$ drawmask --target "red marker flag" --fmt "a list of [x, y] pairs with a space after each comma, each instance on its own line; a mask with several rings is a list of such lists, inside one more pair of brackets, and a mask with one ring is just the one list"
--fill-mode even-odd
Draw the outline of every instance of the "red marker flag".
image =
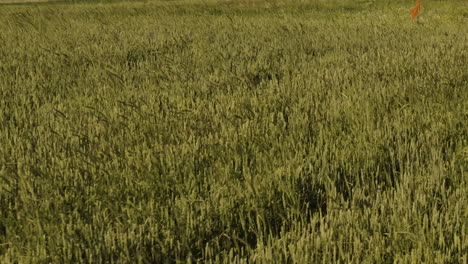
[[420, 0], [417, 0], [416, 7], [410, 9], [411, 19], [414, 20], [419, 16], [419, 13], [421, 4]]

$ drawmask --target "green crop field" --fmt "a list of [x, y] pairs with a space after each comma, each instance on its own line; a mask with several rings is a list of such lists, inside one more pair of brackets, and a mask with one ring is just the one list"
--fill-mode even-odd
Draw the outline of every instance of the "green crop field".
[[468, 263], [468, 0], [423, 0], [418, 19], [410, 20], [410, 10], [417, 0], [305, 0], [83, 1], [31, 3], [0, 4], [0, 263], [301, 263]]

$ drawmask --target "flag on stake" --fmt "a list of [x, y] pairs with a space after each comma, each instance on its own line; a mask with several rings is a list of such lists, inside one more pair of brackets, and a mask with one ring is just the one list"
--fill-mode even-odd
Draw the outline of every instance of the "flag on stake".
[[421, 4], [420, 0], [417, 0], [416, 7], [410, 9], [411, 19], [414, 20], [419, 16], [419, 13]]

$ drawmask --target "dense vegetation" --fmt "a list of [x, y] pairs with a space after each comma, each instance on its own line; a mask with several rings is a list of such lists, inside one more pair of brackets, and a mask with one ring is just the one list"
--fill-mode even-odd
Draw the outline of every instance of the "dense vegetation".
[[415, 1], [308, 1], [284, 3], [246, 0], [211, 2], [158, 1], [103, 3], [60, 3], [0, 6], [0, 263], [424, 263], [466, 263], [468, 259], [467, 139], [468, 97], [468, 9], [465, 1], [424, 1], [418, 21], [410, 21], [408, 11]]

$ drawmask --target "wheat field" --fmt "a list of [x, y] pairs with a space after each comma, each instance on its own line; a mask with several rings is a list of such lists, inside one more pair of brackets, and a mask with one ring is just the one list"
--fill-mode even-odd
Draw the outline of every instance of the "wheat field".
[[0, 5], [0, 263], [461, 263], [468, 263], [467, 165], [468, 161], [468, 10], [466, 1], [422, 1], [419, 17], [412, 22], [409, 11], [416, 1], [320, 0], [286, 1], [74, 1]]

